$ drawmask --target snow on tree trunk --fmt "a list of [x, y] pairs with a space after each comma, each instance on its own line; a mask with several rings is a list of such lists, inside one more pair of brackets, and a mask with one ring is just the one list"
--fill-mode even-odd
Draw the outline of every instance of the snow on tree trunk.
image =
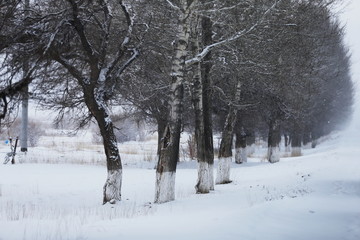
[[301, 156], [302, 152], [301, 154], [302, 137], [302, 135], [298, 130], [294, 130], [296, 131], [293, 131], [291, 145], [291, 156], [295, 157], [297, 156]]
[[232, 158], [231, 156], [229, 157], [220, 157], [219, 160], [218, 164], [217, 173], [216, 184], [224, 184], [231, 183], [230, 176], [230, 171]]
[[116, 201], [120, 201], [121, 199], [121, 195], [122, 173], [122, 169], [119, 169], [115, 170], [108, 170], [108, 174], [106, 182], [103, 188], [103, 197], [104, 195], [103, 202], [104, 204], [108, 202], [112, 204], [116, 203]]
[[187, 48], [189, 40], [191, 14], [193, 14], [193, 9], [197, 2], [195, 1], [188, 5], [188, 1], [184, 0], [181, 0], [181, 8], [177, 33], [177, 37], [175, 47], [175, 55], [172, 62], [171, 81], [171, 89], [170, 112], [169, 118], [162, 140], [160, 153], [156, 171], [156, 180], [155, 203], [162, 203], [174, 200], [175, 198], [175, 181], [176, 167], [179, 156], [179, 148], [182, 119], [183, 105], [183, 98], [184, 92], [183, 87], [185, 67], [185, 61], [187, 54]]
[[[212, 55], [210, 51], [204, 58], [201, 64], [201, 79], [202, 83], [203, 113], [204, 142], [205, 154], [205, 160], [208, 164], [209, 178], [210, 190], [214, 190], [214, 159], [213, 136], [212, 113], [212, 85], [210, 73], [212, 66]], [[212, 28], [212, 22], [210, 18], [202, 15], [202, 21], [201, 23], [203, 32], [202, 33], [202, 45], [210, 45], [213, 41], [212, 37], [213, 33]]]
[[[210, 80], [209, 74], [211, 67], [208, 63], [210, 60], [210, 53], [205, 58], [206, 63], [204, 64], [199, 62], [193, 65], [193, 69], [194, 73], [192, 85], [192, 99], [195, 112], [195, 135], [197, 151], [198, 169], [198, 176], [197, 183], [195, 187], [197, 193], [208, 193], [212, 190], [214, 190], [213, 169], [214, 158], [213, 149], [213, 141], [212, 124], [211, 113]], [[198, 54], [199, 44], [198, 34], [192, 38], [193, 42], [194, 54]], [[201, 22], [203, 31], [204, 25], [208, 24], [209, 19], [203, 17]], [[196, 28], [193, 32], [197, 33]], [[206, 25], [205, 28], [209, 28]]]
[[255, 133], [253, 130], [247, 137], [246, 139], [247, 149], [247, 155], [250, 155], [255, 153], [255, 146], [256, 142]]
[[242, 126], [240, 132], [236, 132], [235, 151], [235, 163], [240, 164], [246, 162], [247, 162], [247, 150], [246, 135], [245, 131], [243, 127]]
[[275, 163], [280, 161], [280, 150], [278, 146], [273, 147], [271, 146], [269, 147], [268, 148], [268, 161], [271, 163]]
[[193, 89], [192, 87], [193, 95], [193, 102], [195, 113], [195, 135], [197, 151], [198, 169], [198, 176], [197, 183], [195, 187], [197, 193], [210, 193], [210, 181], [209, 164], [206, 158], [206, 152], [207, 150], [205, 144], [206, 144], [205, 139], [204, 111], [203, 98], [203, 88], [202, 84], [200, 67], [200, 63], [197, 63], [194, 70], [195, 72], [193, 79]]
[[318, 140], [317, 139], [313, 139], [311, 143], [311, 148], [316, 148]]
[[213, 167], [208, 163], [207, 162], [199, 161], [198, 164], [198, 176], [197, 183], [195, 187], [196, 191], [196, 193], [209, 193], [211, 189], [211, 184], [214, 182], [210, 180], [210, 177], [213, 177], [213, 174], [211, 174], [211, 171], [213, 171]]
[[104, 149], [105, 149], [106, 158], [108, 175], [105, 184], [103, 188], [104, 193], [103, 200], [103, 204], [108, 203], [106, 202], [114, 203], [121, 200], [122, 171], [122, 166], [116, 139], [113, 128], [113, 125], [108, 115], [107, 117], [101, 118], [95, 117], [98, 123], [103, 140]]
[[156, 174], [156, 188], [155, 203], [163, 203], [175, 200], [175, 179], [176, 175], [175, 171], [173, 172], [164, 172], [162, 173], [157, 171]]
[[[230, 166], [232, 155], [232, 151], [233, 133], [236, 121], [237, 114], [237, 110], [236, 106], [231, 105], [226, 119], [222, 135], [219, 152], [219, 157], [218, 155], [219, 161], [217, 171], [216, 184], [226, 184], [231, 182], [230, 177]], [[241, 87], [241, 83], [242, 82], [238, 81], [235, 91], [234, 96], [234, 103], [238, 103], [240, 101]]]
[[271, 121], [269, 128], [268, 139], [268, 161], [271, 163], [275, 163], [280, 161], [280, 151], [279, 144], [281, 139], [280, 132], [280, 124], [278, 120], [273, 120], [275, 121]]
[[289, 147], [291, 146], [290, 142], [290, 138], [288, 134], [284, 134], [284, 138], [285, 152], [290, 152], [291, 148]]
[[240, 147], [239, 148], [235, 148], [235, 163], [239, 164], [246, 163], [247, 161], [247, 147], [244, 148]]
[[103, 204], [106, 204], [107, 202], [114, 203], [121, 200], [122, 169], [121, 159], [119, 153], [116, 137], [114, 133], [114, 129], [112, 121], [110, 117], [109, 111], [106, 105], [106, 101], [104, 99], [104, 93], [101, 86], [87, 85], [83, 85], [85, 102], [92, 115], [93, 115], [98, 125], [103, 142], [106, 157], [107, 169], [108, 175], [105, 183], [103, 189]]
[[158, 144], [157, 153], [158, 157], [160, 155], [161, 147], [161, 140], [164, 134], [164, 133], [166, 126], [166, 121], [162, 119], [158, 119], [157, 122], [158, 139]]
[[214, 178], [214, 164], [209, 164], [208, 169], [209, 167], [209, 171], [210, 189], [212, 191], [214, 191], [214, 187], [215, 183]]

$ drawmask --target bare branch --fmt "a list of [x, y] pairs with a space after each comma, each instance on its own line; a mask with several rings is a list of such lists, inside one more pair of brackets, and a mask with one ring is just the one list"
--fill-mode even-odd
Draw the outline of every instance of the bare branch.
[[172, 8], [176, 10], [180, 10], [181, 9], [169, 0], [166, 0], [166, 1]]
[[85, 51], [88, 56], [90, 61], [93, 62], [95, 61], [95, 56], [96, 52], [92, 46], [87, 38], [85, 33], [84, 26], [79, 18], [78, 13], [79, 15], [79, 11], [77, 3], [73, 0], [66, 0], [71, 4], [73, 16], [73, 22], [71, 22], [77, 32], [79, 36], [83, 47]]
[[253, 31], [256, 27], [262, 23], [273, 8], [275, 8], [278, 3], [282, 1], [283, 0], [278, 0], [280, 1], [275, 1], [275, 2], [270, 8], [266, 10], [257, 22], [255, 23], [250, 27], [239, 32], [238, 32], [231, 37], [207, 46], [198, 54], [194, 57], [190, 59], [186, 60], [186, 65], [192, 65], [192, 64], [200, 62], [211, 50], [222, 45], [229, 43], [236, 40]]
[[86, 79], [80, 71], [72, 64], [62, 57], [58, 55], [56, 55], [55, 57], [54, 55], [54, 60], [61, 64], [66, 69], [67, 69], [70, 74], [81, 84], [79, 85], [87, 84]]

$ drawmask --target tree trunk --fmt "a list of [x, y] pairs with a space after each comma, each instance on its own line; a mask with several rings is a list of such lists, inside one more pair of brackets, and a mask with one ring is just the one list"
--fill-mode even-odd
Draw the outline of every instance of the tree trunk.
[[[237, 106], [231, 105], [227, 116], [222, 134], [222, 138], [221, 140], [219, 152], [219, 157], [218, 155], [219, 161], [217, 171], [216, 184], [226, 184], [231, 182], [230, 177], [230, 167], [232, 156], [232, 151], [233, 133], [237, 115]], [[240, 100], [241, 87], [241, 83], [239, 80], [234, 95], [234, 104], [238, 104]]]
[[173, 125], [169, 124], [165, 129], [164, 135], [162, 139], [161, 148], [158, 162], [156, 170], [156, 182], [155, 203], [162, 203], [175, 200], [175, 185], [176, 167], [179, 156], [179, 147], [181, 124], [179, 128], [178, 124]]
[[292, 157], [296, 157], [301, 156], [301, 134], [297, 131], [296, 130], [290, 135], [292, 136], [291, 139], [291, 155]]
[[[202, 90], [203, 104], [204, 138], [205, 154], [205, 158], [207, 163], [209, 167], [209, 172], [210, 190], [214, 190], [214, 172], [213, 168], [214, 164], [214, 152], [213, 141], [212, 108], [212, 96], [211, 92], [212, 88], [212, 84], [211, 80], [210, 73], [212, 66], [212, 56], [210, 51], [201, 63], [201, 75], [203, 91]], [[204, 16], [202, 19], [202, 27], [203, 31], [202, 38], [202, 43], [207, 46], [213, 42], [212, 37], [212, 22], [210, 18]]]
[[[213, 162], [214, 164], [213, 141], [211, 110], [212, 107], [210, 90], [211, 88], [210, 76], [211, 64], [211, 56], [209, 52], [202, 63], [196, 63], [194, 67], [194, 72], [192, 88], [193, 94], [193, 104], [195, 112], [195, 135], [197, 151], [198, 169], [198, 176], [197, 183], [195, 187], [197, 193], [208, 193], [214, 189]], [[207, 17], [202, 17], [201, 20], [202, 38], [201, 42], [205, 45], [210, 44], [212, 40], [211, 37], [211, 20]], [[199, 49], [199, 40], [197, 31], [193, 31], [197, 33], [194, 39], [194, 53], [197, 54]]]
[[285, 133], [284, 136], [284, 140], [285, 150], [286, 152], [290, 152], [290, 145], [291, 141], [290, 143], [290, 138], [288, 134]]
[[311, 136], [309, 131], [305, 130], [302, 137], [303, 145], [307, 145], [310, 141], [311, 143]]
[[280, 151], [279, 144], [281, 139], [280, 130], [280, 124], [278, 120], [273, 120], [275, 121], [271, 121], [269, 126], [268, 141], [268, 160], [270, 163], [274, 163], [279, 162], [280, 158]]
[[179, 19], [177, 34], [177, 39], [175, 47], [175, 55], [172, 63], [171, 80], [171, 96], [169, 121], [167, 125], [162, 139], [161, 148], [156, 171], [155, 203], [162, 203], [174, 200], [175, 198], [175, 183], [176, 167], [179, 156], [179, 148], [183, 107], [183, 98], [184, 92], [183, 87], [185, 67], [185, 61], [187, 54], [187, 48], [189, 40], [191, 14], [193, 14], [193, 7], [197, 5], [197, 1], [193, 1], [189, 6], [187, 0], [182, 0], [180, 4], [182, 8], [181, 15]]
[[157, 156], [161, 155], [160, 154], [161, 148], [161, 142], [162, 138], [164, 135], [165, 130], [166, 126], [166, 120], [162, 119], [157, 119], [157, 127], [158, 137], [158, 141]]
[[[214, 155], [213, 154], [213, 143], [212, 128], [210, 103], [208, 87], [208, 82], [204, 81], [200, 74], [200, 64], [197, 64], [198, 73], [194, 75], [193, 82], [193, 103], [195, 111], [195, 134], [197, 151], [198, 169], [198, 178], [197, 183], [195, 187], [197, 193], [209, 193], [209, 191], [214, 189], [213, 170]], [[204, 89], [206, 85], [207, 89]]]
[[312, 131], [311, 133], [311, 137], [312, 141], [311, 146], [312, 148], [316, 148], [316, 147], [318, 143], [318, 136], [317, 136], [315, 131]]
[[250, 134], [246, 137], [247, 151], [247, 155], [250, 155], [254, 153], [255, 151], [255, 147], [256, 139], [254, 130], [252, 130]]
[[294, 130], [292, 134], [291, 133], [292, 138], [291, 145], [292, 149], [291, 150], [291, 155], [292, 157], [301, 156], [302, 152], [301, 154], [302, 137], [302, 135], [299, 130]]
[[246, 143], [247, 136], [243, 127], [242, 128], [241, 126], [240, 131], [236, 131], [235, 151], [235, 163], [240, 164], [246, 162], [247, 162], [247, 141]]
[[108, 175], [105, 183], [103, 189], [103, 205], [109, 202], [113, 204], [121, 200], [122, 171], [122, 167], [121, 160], [117, 144], [116, 135], [115, 137], [113, 124], [110, 117], [103, 94], [101, 92], [97, 93], [97, 89], [92, 86], [83, 85], [84, 91], [84, 96], [85, 102], [92, 115], [93, 115], [97, 123], [103, 140], [103, 144], [106, 156], [107, 170]]

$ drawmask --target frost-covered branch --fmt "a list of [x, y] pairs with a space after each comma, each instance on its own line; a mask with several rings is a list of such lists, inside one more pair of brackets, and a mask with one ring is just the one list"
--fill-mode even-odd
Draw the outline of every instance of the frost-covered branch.
[[177, 6], [169, 0], [166, 0], [166, 1], [172, 8], [176, 10], [180, 10], [180, 7]]
[[[130, 42], [133, 30], [134, 22], [129, 12], [128, 7], [124, 4], [122, 0], [118, 1], [124, 15], [125, 15], [127, 26], [127, 33], [119, 47], [117, 52], [115, 56], [109, 65], [107, 74], [111, 74], [116, 68], [120, 61], [124, 56], [126, 51], [127, 51], [126, 47], [129, 42]], [[137, 49], [133, 49], [132, 48], [133, 54], [130, 58], [119, 70], [115, 72], [120, 73], [138, 56], [139, 53]]]
[[66, 22], [66, 20], [62, 20], [57, 26], [54, 32], [50, 35], [50, 39], [49, 39], [48, 43], [47, 43], [43, 53], [45, 55], [48, 51], [53, 43], [59, 31], [61, 26]]
[[116, 76], [120, 75], [132, 62], [138, 57], [140, 53], [139, 52], [136, 48], [132, 48], [134, 49], [131, 49], [132, 53], [133, 53], [129, 59], [124, 63], [122, 65], [117, 71], [116, 74]]
[[250, 27], [241, 31], [236, 33], [231, 37], [207, 46], [198, 54], [194, 57], [190, 59], [186, 60], [186, 65], [191, 65], [198, 62], [202, 61], [207, 54], [213, 49], [220, 46], [234, 41], [253, 31], [253, 30], [263, 22], [272, 9], [275, 8], [278, 3], [282, 1], [283, 0], [279, 0], [274, 3], [270, 8], [266, 10], [256, 23], [255, 23]]
[[128, 28], [127, 33], [121, 45], [122, 50], [129, 42], [132, 34], [133, 28], [133, 24], [134, 24], [129, 12], [128, 8], [127, 7], [123, 2], [122, 0], [119, 0], [119, 3], [123, 12], [125, 16]]
[[112, 16], [111, 11], [108, 5], [107, 1], [102, 0], [100, 3], [102, 7], [104, 14], [104, 23], [102, 24], [101, 25], [102, 30], [104, 33], [101, 40], [100, 55], [99, 64], [103, 65], [104, 62], [107, 54], [107, 50], [109, 41], [110, 31], [112, 20]]

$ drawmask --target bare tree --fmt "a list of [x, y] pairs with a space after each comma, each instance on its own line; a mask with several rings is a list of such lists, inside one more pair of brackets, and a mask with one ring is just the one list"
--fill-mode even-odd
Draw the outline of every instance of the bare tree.
[[65, 0], [63, 1], [52, 1], [40, 6], [35, 2], [32, 6], [33, 18], [45, 26], [35, 40], [44, 50], [43, 57], [46, 64], [41, 70], [42, 74], [39, 79], [40, 84], [35, 87], [37, 92], [44, 94], [44, 104], [48, 104], [52, 107], [59, 109], [61, 115], [72, 109], [77, 108], [84, 114], [81, 125], [94, 118], [99, 128], [105, 151], [108, 175], [103, 190], [103, 203], [114, 203], [121, 200], [122, 166], [108, 103], [116, 96], [115, 91], [120, 76], [132, 63], [140, 55], [133, 41], [134, 21], [131, 12], [124, 1], [85, 1]]

